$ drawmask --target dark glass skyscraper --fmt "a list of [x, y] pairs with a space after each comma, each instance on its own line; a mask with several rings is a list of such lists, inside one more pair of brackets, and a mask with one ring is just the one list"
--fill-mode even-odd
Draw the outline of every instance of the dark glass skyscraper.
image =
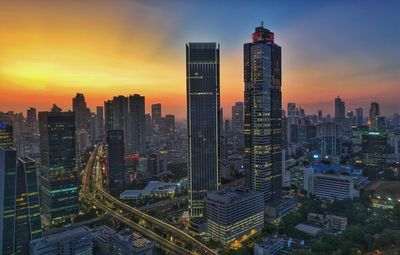
[[125, 150], [128, 150], [128, 135], [129, 137], [128, 128], [129, 124], [128, 123], [128, 98], [124, 96], [120, 95], [121, 96], [115, 96], [113, 99], [113, 130], [121, 130], [123, 131], [124, 139]]
[[16, 216], [15, 218], [16, 196], [16, 159], [17, 155], [15, 149], [7, 147], [0, 147], [0, 246], [1, 250], [0, 254], [7, 255], [11, 255], [15, 254], [15, 224]]
[[125, 152], [124, 147], [125, 149], [124, 142], [124, 135], [122, 130], [109, 130], [107, 135], [108, 155], [108, 182], [110, 191], [113, 193], [121, 192], [124, 187], [124, 156]]
[[188, 43], [186, 46], [186, 65], [187, 87], [187, 112], [188, 134], [188, 159], [189, 181], [189, 208], [191, 217], [199, 217], [203, 216], [204, 204], [204, 198], [208, 191], [217, 190], [220, 184], [220, 119], [219, 115], [220, 103], [220, 54], [219, 45], [215, 43]]
[[7, 117], [5, 116], [0, 116], [0, 147], [13, 147], [13, 129], [11, 120]]
[[161, 126], [162, 115], [162, 111], [161, 104], [159, 103], [155, 104], [152, 104], [151, 107], [151, 113], [153, 125], [153, 127], [155, 130], [159, 130]]
[[128, 147], [128, 151], [132, 153], [136, 153], [143, 154], [145, 153], [145, 97], [138, 94], [134, 94], [129, 96], [129, 128]]
[[243, 113], [244, 107], [243, 102], [236, 102], [234, 106], [232, 106], [232, 130], [237, 133], [241, 133], [243, 132], [244, 120], [243, 115], [244, 117], [244, 111]]
[[71, 221], [77, 216], [79, 211], [78, 198], [78, 179], [76, 163], [75, 116], [74, 112], [39, 112], [39, 119], [40, 140], [41, 162], [41, 172], [40, 189], [42, 213], [46, 220], [45, 224], [52, 224], [56, 225]]
[[377, 117], [380, 115], [380, 108], [379, 103], [375, 102], [372, 102], [370, 108], [369, 115], [370, 121], [372, 121]]
[[244, 82], [245, 86], [244, 99], [245, 103], [244, 107], [245, 111], [244, 124], [245, 156], [244, 165], [246, 172], [246, 180], [249, 187], [254, 190], [263, 192], [265, 201], [269, 200], [280, 195], [282, 186], [282, 152], [282, 119], [281, 84], [281, 47], [274, 43], [274, 34], [270, 31], [262, 26], [256, 28], [252, 36], [253, 42], [244, 45]]
[[108, 131], [113, 129], [113, 102], [112, 100], [108, 100], [104, 102], [104, 110], [105, 132], [106, 134]]
[[15, 243], [15, 250], [17, 254], [29, 254], [29, 241], [42, 237], [39, 196], [36, 173], [36, 165], [35, 161], [26, 157], [24, 158], [18, 158], [17, 163], [17, 173], [16, 204]]

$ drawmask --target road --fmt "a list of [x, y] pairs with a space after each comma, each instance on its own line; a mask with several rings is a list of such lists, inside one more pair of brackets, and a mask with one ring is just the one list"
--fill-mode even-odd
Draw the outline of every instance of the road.
[[[96, 147], [96, 148], [89, 159], [85, 169], [83, 179], [82, 177], [83, 189], [82, 187], [83, 196], [94, 205], [104, 211], [117, 220], [128, 225], [145, 236], [154, 240], [167, 249], [177, 254], [195, 254], [195, 252], [191, 252], [182, 248], [174, 243], [141, 226], [127, 218], [122, 213], [122, 209], [127, 212], [140, 218], [180, 240], [192, 247], [192, 250], [198, 251], [201, 254], [218, 254], [182, 230], [149, 215], [136, 208], [130, 206], [115, 198], [106, 192], [103, 187], [101, 159], [104, 154], [104, 146], [101, 145]], [[106, 205], [106, 201], [110, 202], [114, 208]], [[115, 208], [120, 208], [119, 212]]]

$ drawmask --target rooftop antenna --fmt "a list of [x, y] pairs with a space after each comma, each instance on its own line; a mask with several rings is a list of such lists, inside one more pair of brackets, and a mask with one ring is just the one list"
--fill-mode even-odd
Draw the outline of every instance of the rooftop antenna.
[[264, 21], [262, 19], [261, 23], [261, 27], [264, 27]]

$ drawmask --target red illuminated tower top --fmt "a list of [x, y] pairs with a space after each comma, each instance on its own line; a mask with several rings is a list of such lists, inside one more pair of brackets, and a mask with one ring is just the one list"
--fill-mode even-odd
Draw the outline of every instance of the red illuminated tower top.
[[263, 27], [263, 22], [261, 22], [261, 26], [255, 28], [255, 32], [252, 35], [252, 39], [254, 43], [259, 42], [275, 43], [274, 42], [274, 33], [267, 29]]

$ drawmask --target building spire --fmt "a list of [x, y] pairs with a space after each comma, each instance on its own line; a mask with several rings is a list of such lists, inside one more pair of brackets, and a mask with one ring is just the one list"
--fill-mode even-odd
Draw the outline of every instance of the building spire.
[[261, 20], [261, 27], [264, 27], [264, 22], [265, 21]]

